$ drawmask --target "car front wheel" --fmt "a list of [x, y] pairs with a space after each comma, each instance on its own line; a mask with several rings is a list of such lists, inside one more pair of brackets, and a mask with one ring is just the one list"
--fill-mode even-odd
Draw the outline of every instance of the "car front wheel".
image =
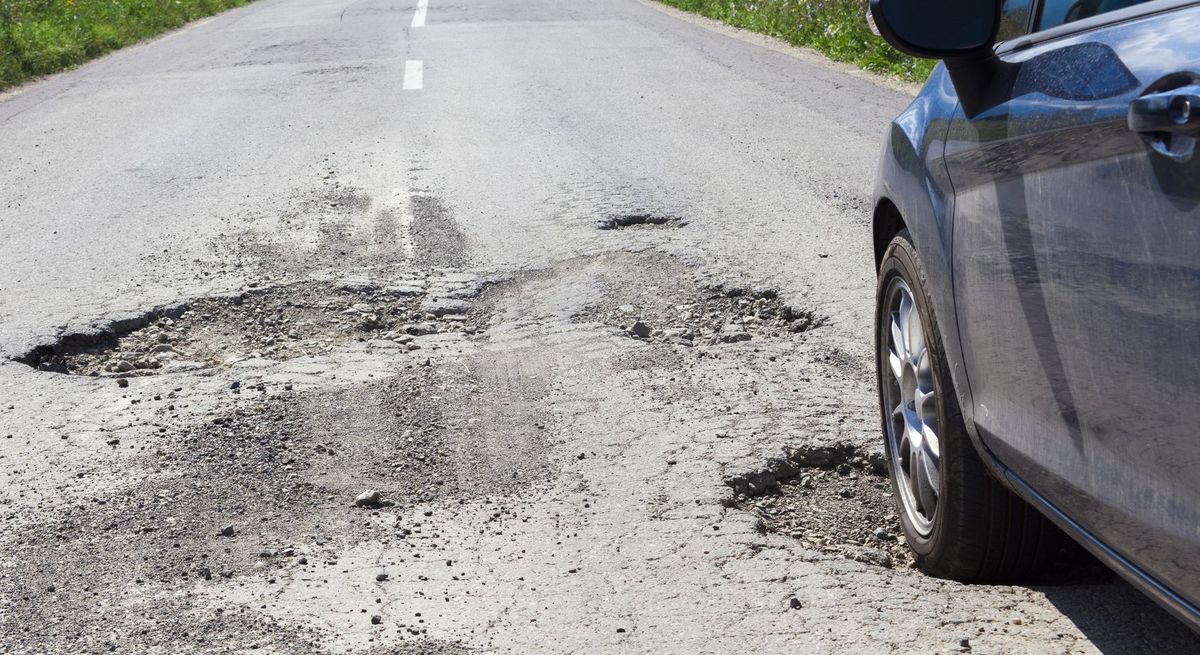
[[876, 334], [879, 395], [885, 445], [894, 498], [907, 542], [917, 556], [917, 565], [931, 575], [968, 582], [992, 582], [1029, 578], [1049, 566], [1063, 543], [1064, 535], [1035, 509], [992, 478], [970, 440], [960, 412], [927, 289], [928, 284], [917, 252], [905, 229], [890, 242], [880, 266], [877, 291]]

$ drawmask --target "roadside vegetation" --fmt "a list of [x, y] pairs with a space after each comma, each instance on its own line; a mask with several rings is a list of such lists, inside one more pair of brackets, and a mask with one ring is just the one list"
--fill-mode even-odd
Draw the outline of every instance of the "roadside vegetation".
[[203, 17], [246, 3], [252, 0], [0, 0], [0, 91], [37, 76], [59, 71]]
[[893, 49], [882, 39], [872, 34], [865, 20], [866, 4], [865, 0], [695, 0], [659, 0], [665, 4], [725, 22], [732, 25], [780, 38], [794, 45], [811, 47], [836, 60], [855, 64], [867, 70], [896, 76], [902, 79], [921, 82], [927, 79], [936, 62], [914, 59]]

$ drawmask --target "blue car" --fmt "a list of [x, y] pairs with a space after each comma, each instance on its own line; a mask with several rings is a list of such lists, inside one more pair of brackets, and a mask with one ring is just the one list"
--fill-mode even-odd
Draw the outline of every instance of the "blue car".
[[890, 472], [907, 542], [927, 573], [963, 581], [1029, 580], [1053, 561], [1067, 534], [1186, 622], [1200, 630], [1200, 152], [1200, 3], [1168, 0], [870, 0], [874, 28], [894, 47], [911, 55], [942, 60], [916, 100], [890, 124], [877, 180], [873, 232], [878, 278], [876, 333], [879, 397]]

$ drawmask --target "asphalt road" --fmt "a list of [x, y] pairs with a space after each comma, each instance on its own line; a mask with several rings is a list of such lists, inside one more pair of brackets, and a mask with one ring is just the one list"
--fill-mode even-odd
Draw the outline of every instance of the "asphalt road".
[[[263, 0], [7, 94], [0, 111], [0, 519], [0, 650], [7, 652], [906, 652], [1190, 652], [1196, 637], [1126, 585], [1087, 562], [1064, 563], [1047, 585], [969, 587], [923, 577], [896, 546], [887, 488], [868, 463], [879, 450], [870, 346], [874, 283], [869, 239], [870, 191], [884, 126], [912, 98], [910, 90], [768, 41], [635, 0], [415, 3], [374, 0]], [[827, 467], [804, 467], [779, 496], [735, 496], [730, 486], [792, 448], [837, 452]], [[353, 508], [356, 494], [377, 488], [389, 504]], [[14, 358], [37, 359], [84, 375], [35, 370]]]

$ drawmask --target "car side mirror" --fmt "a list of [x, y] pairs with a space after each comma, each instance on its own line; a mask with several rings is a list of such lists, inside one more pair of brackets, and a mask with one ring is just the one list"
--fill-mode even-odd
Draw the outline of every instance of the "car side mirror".
[[967, 116], [972, 117], [987, 106], [994, 80], [1004, 71], [993, 50], [1000, 23], [1001, 0], [870, 0], [868, 18], [874, 30], [891, 45], [902, 52], [920, 58], [943, 59]]
[[869, 0], [870, 16], [879, 33], [890, 45], [903, 52], [919, 58], [950, 59], [990, 55], [1000, 23], [1001, 0]]

